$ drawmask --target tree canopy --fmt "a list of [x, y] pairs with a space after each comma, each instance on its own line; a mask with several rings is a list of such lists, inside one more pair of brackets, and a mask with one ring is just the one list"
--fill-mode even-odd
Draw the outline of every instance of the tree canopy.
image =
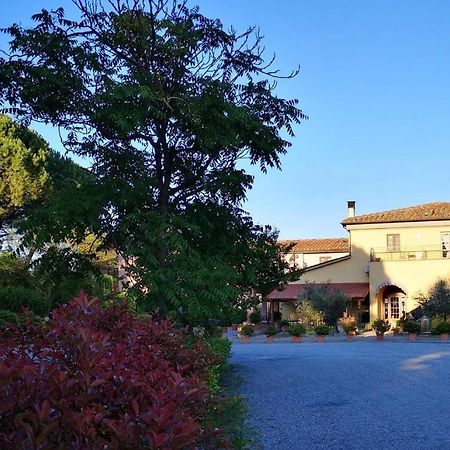
[[350, 302], [351, 298], [340, 291], [332, 288], [329, 283], [318, 286], [314, 283], [306, 283], [305, 292], [298, 298], [297, 306], [301, 309], [304, 302], [309, 303], [315, 310], [321, 314], [326, 324], [331, 325], [336, 325], [338, 321], [343, 315]]
[[254, 179], [243, 169], [242, 161], [247, 160], [264, 172], [271, 167], [280, 168], [280, 158], [291, 145], [285, 136], [294, 137], [293, 125], [305, 118], [295, 99], [289, 100], [276, 96], [276, 78], [282, 78], [265, 57], [261, 37], [255, 27], [239, 33], [232, 29], [226, 32], [220, 21], [203, 16], [197, 7], [189, 8], [185, 2], [161, 0], [113, 1], [74, 0], [80, 17], [68, 18], [62, 8], [52, 11], [43, 10], [32, 17], [37, 25], [27, 30], [15, 24], [5, 30], [11, 37], [9, 56], [0, 58], [0, 101], [8, 111], [26, 123], [40, 121], [61, 128], [65, 147], [75, 154], [91, 158], [96, 188], [86, 200], [89, 210], [73, 211], [74, 225], [47, 227], [39, 232], [54, 234], [60, 238], [66, 233], [81, 241], [84, 235], [73, 231], [89, 229], [132, 261], [130, 268], [137, 282], [136, 290], [144, 295], [148, 308], [158, 306], [163, 310], [182, 307], [207, 313], [221, 304], [225, 304], [256, 282], [256, 271], [250, 281], [248, 267], [255, 264], [260, 232], [241, 205]]
[[445, 322], [450, 315], [450, 286], [447, 280], [443, 279], [439, 279], [431, 288], [427, 296], [421, 296], [419, 300], [420, 305], [422, 308], [422, 312], [430, 317], [441, 317]]

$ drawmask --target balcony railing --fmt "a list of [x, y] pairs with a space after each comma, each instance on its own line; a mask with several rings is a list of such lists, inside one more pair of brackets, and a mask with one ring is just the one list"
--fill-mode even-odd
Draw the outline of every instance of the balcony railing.
[[410, 260], [414, 261], [419, 260], [427, 260], [450, 259], [450, 249], [446, 250], [439, 246], [416, 246], [414, 247], [403, 247], [396, 249], [394, 249], [387, 247], [372, 248], [370, 254], [370, 260], [375, 262], [384, 261], [406, 261]]

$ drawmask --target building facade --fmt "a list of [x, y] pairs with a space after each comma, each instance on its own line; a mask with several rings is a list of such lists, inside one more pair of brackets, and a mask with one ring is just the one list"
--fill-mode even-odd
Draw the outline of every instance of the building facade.
[[[433, 203], [363, 215], [355, 215], [355, 202], [349, 202], [349, 215], [341, 223], [349, 234], [350, 250], [349, 255], [307, 267], [300, 280], [284, 291], [275, 291], [269, 295], [269, 301], [280, 303], [280, 309], [286, 309], [285, 316], [292, 313], [294, 299], [286, 297], [297, 297], [306, 282], [325, 283], [329, 282], [331, 287], [337, 287], [353, 299], [349, 312], [355, 315], [361, 323], [382, 318], [394, 323], [404, 314], [417, 308], [419, 294], [426, 294], [434, 283], [441, 278], [450, 279], [450, 203], [446, 202]], [[355, 297], [353, 289], [358, 286], [359, 291]], [[364, 299], [359, 296], [368, 293]]]

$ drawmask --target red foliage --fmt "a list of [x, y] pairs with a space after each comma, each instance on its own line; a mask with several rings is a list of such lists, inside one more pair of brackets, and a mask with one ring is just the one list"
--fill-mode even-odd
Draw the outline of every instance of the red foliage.
[[54, 310], [48, 327], [34, 327], [30, 322], [24, 331], [11, 326], [0, 331], [0, 448], [67, 449], [141, 448], [162, 449], [195, 448], [204, 432], [199, 424], [206, 411], [209, 397], [205, 385], [207, 365], [211, 363], [211, 357], [206, 348], [199, 343], [190, 348], [185, 346], [185, 337], [167, 321], [142, 321], [127, 313], [125, 307], [117, 306], [105, 309], [97, 301], [82, 293], [68, 304]]

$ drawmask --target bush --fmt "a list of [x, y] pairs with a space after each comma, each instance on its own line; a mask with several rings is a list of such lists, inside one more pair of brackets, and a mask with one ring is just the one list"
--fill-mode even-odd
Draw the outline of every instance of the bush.
[[29, 271], [27, 262], [23, 259], [15, 257], [12, 253], [0, 253], [0, 287], [13, 287], [20, 286], [29, 288], [33, 286], [34, 282], [31, 272]]
[[81, 293], [77, 298], [53, 311], [51, 320], [46, 328], [35, 328], [30, 323], [25, 331], [18, 329], [0, 332], [0, 449], [30, 448], [31, 443], [39, 442], [39, 448], [141, 448], [166, 449], [201, 447], [200, 439], [209, 434], [202, 430], [201, 420], [206, 414], [209, 395], [206, 387], [208, 367], [218, 362], [205, 345], [198, 341], [188, 348], [185, 335], [176, 329], [166, 320], [140, 320], [128, 313], [126, 305], [103, 308], [98, 300], [93, 300]]
[[20, 287], [5, 287], [0, 289], [0, 309], [6, 310], [17, 313], [20, 313], [24, 307], [28, 308], [34, 313], [41, 316], [44, 316], [48, 314], [50, 309], [50, 301], [47, 299], [36, 290]]
[[220, 382], [222, 378], [226, 373], [228, 369], [228, 361], [231, 350], [231, 343], [228, 339], [217, 336], [209, 336], [205, 338], [204, 343], [215, 357], [215, 362], [208, 366], [208, 387], [211, 393], [216, 393], [221, 390], [221, 384]]
[[283, 319], [279, 321], [279, 324], [281, 328], [284, 328], [289, 326], [289, 321], [285, 319]]
[[270, 325], [266, 328], [265, 333], [265, 335], [268, 336], [274, 336], [276, 335], [278, 331], [276, 327], [274, 325]]
[[330, 330], [328, 326], [326, 325], [318, 325], [320, 326], [316, 326], [314, 330], [315, 330], [315, 333], [319, 336], [325, 336], [329, 334]]
[[306, 329], [304, 325], [302, 324], [293, 324], [289, 326], [287, 330], [290, 335], [293, 336], [301, 336], [305, 334], [306, 333]]
[[7, 323], [18, 325], [20, 324], [20, 316], [17, 314], [13, 312], [5, 310], [0, 310], [0, 325]]
[[341, 325], [343, 329], [346, 334], [351, 334], [357, 331], [357, 323], [355, 318], [351, 316], [347, 316], [349, 317], [342, 318], [340, 322]]
[[421, 328], [420, 324], [414, 321], [410, 320], [411, 321], [406, 321], [403, 325], [403, 329], [405, 332], [412, 333], [419, 333]]
[[433, 334], [439, 334], [450, 333], [450, 323], [446, 322], [440, 322], [432, 329]]
[[386, 320], [378, 319], [379, 320], [375, 320], [372, 324], [372, 328], [376, 333], [376, 335], [384, 335], [385, 332], [389, 331], [391, 327], [390, 323]]
[[261, 323], [261, 315], [260, 311], [255, 311], [251, 313], [250, 313], [249, 317], [249, 321], [253, 324], [257, 324]]
[[250, 337], [251, 336], [254, 334], [254, 327], [251, 325], [243, 325], [240, 331], [240, 333], [241, 335]]

